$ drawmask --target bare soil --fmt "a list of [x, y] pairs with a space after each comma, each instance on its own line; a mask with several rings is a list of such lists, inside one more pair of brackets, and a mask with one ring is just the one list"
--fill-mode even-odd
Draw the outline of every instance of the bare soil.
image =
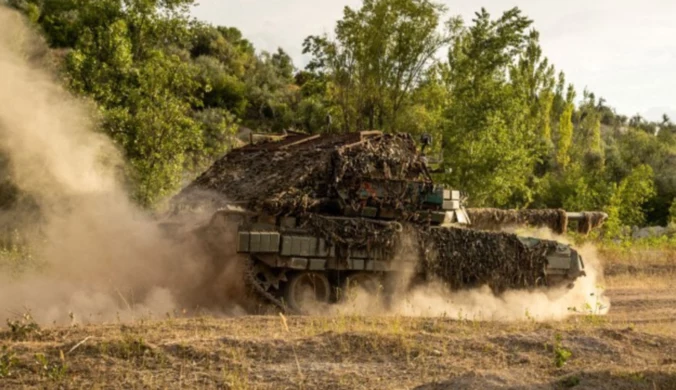
[[448, 318], [377, 317], [351, 316], [316, 317], [248, 316], [224, 318], [181, 318], [174, 316], [161, 321], [136, 320], [133, 324], [59, 327], [36, 330], [20, 326], [0, 333], [0, 388], [137, 388], [384, 389], [566, 389], [676, 389], [676, 289], [673, 274], [642, 276], [617, 274], [607, 279], [612, 306], [606, 316], [580, 315], [563, 321], [539, 323], [526, 318], [522, 321], [504, 323], [471, 321]]

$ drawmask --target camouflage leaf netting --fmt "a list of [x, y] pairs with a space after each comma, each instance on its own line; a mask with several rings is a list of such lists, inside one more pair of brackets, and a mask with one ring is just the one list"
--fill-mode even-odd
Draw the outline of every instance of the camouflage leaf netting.
[[[428, 279], [441, 280], [451, 289], [459, 289], [486, 285], [498, 294], [508, 289], [527, 288], [543, 284], [544, 271], [547, 264], [545, 253], [555, 247], [556, 243], [552, 241], [541, 241], [535, 247], [527, 247], [515, 234], [496, 232], [490, 232], [460, 228], [433, 228], [407, 222], [401, 224], [366, 220], [361, 218], [328, 218], [315, 214], [308, 214], [305, 226], [316, 232], [316, 234], [336, 246], [338, 258], [345, 260], [349, 249], [363, 248], [370, 252], [379, 251], [392, 258], [405, 251], [414, 257], [417, 253], [418, 268]], [[403, 248], [404, 235], [414, 236], [414, 248]]]
[[215, 163], [173, 199], [173, 206], [178, 207], [190, 203], [194, 193], [212, 192], [225, 197], [227, 203], [242, 202], [250, 209], [263, 210], [273, 215], [302, 213], [309, 210], [319, 210], [338, 197], [338, 190], [344, 191], [348, 197], [353, 197], [364, 177], [376, 179], [427, 180], [424, 164], [417, 155], [414, 140], [408, 135], [374, 134], [366, 137], [359, 133], [340, 135], [310, 136], [292, 136], [282, 141], [248, 145], [230, 152]]
[[[417, 209], [421, 201], [407, 183], [416, 183], [422, 186], [432, 185], [432, 181], [411, 137], [407, 135], [395, 135], [366, 132], [337, 135], [310, 136], [292, 135], [281, 141], [249, 145], [232, 151], [218, 161], [175, 198], [174, 205], [190, 201], [191, 193], [207, 191], [224, 196], [228, 203], [240, 203], [248, 209], [273, 215], [289, 215], [297, 217], [302, 226], [338, 247], [337, 257], [345, 257], [350, 248], [374, 249], [392, 256], [401, 252], [402, 233], [414, 240], [421, 271], [429, 277], [442, 279], [453, 288], [487, 283], [496, 293], [507, 288], [520, 288], [535, 285], [543, 275], [546, 260], [543, 253], [557, 243], [546, 241], [535, 247], [527, 247], [513, 234], [461, 228], [436, 229], [423, 222], [416, 222], [406, 216]], [[558, 233], [566, 230], [566, 214], [561, 210], [536, 210], [517, 212], [492, 209], [471, 209], [470, 217], [479, 229], [495, 229], [505, 225], [524, 224], [548, 227]], [[364, 205], [359, 193], [378, 181], [386, 183], [386, 207], [400, 211], [397, 224], [358, 218], [345, 217], [340, 210], [352, 206], [355, 210]]]
[[467, 212], [474, 228], [484, 230], [499, 230], [507, 226], [520, 226], [545, 227], [550, 229], [557, 234], [563, 234], [567, 229], [568, 220], [565, 210], [559, 209], [531, 210], [507, 210], [491, 208], [468, 208]]
[[577, 232], [587, 236], [592, 230], [597, 228], [601, 226], [605, 221], [608, 215], [598, 212], [583, 212], [584, 219], [578, 224]]
[[[393, 136], [387, 134], [381, 138], [369, 139], [337, 149], [333, 156], [331, 174], [334, 178], [333, 184], [336, 190], [336, 195], [340, 195], [346, 203], [354, 209], [360, 209], [358, 192], [364, 184], [368, 188], [370, 184], [387, 183], [380, 188], [387, 192], [382, 198], [374, 199], [378, 206], [400, 211], [412, 211], [417, 209], [422, 200], [418, 198], [419, 192], [413, 191], [407, 184], [411, 182], [418, 183], [422, 186], [432, 186], [432, 181], [417, 151], [413, 139], [406, 135]], [[402, 217], [407, 217], [403, 212]]]
[[[523, 210], [507, 210], [491, 208], [470, 208], [466, 210], [472, 223], [472, 228], [483, 230], [498, 231], [510, 226], [528, 226], [538, 228], [548, 228], [553, 232], [557, 234], [562, 234], [569, 230], [569, 219], [565, 210], [561, 209]], [[607, 217], [604, 213], [598, 212], [582, 212], [583, 218], [577, 225], [577, 232], [585, 235], [589, 234], [591, 230], [599, 227], [604, 223]]]
[[489, 232], [460, 228], [422, 230], [418, 232], [421, 251], [422, 268], [428, 277], [439, 278], [449, 285], [451, 289], [488, 285], [497, 294], [509, 289], [518, 289], [542, 285], [544, 273], [547, 263], [545, 253], [556, 246], [556, 242], [541, 240], [536, 247], [529, 247], [522, 243], [516, 235], [507, 233]]
[[316, 214], [308, 214], [304, 216], [305, 223], [300, 226], [309, 229], [315, 232], [322, 238], [332, 245], [344, 246], [352, 248], [369, 249], [376, 247], [385, 248], [390, 250], [394, 249], [399, 238], [398, 234], [401, 230], [401, 224], [394, 222], [385, 222], [369, 220], [361, 218], [329, 218]]
[[[547, 264], [545, 253], [555, 247], [556, 243], [552, 241], [541, 241], [535, 247], [528, 247], [514, 234], [498, 232], [490, 232], [461, 228], [433, 228], [407, 222], [402, 224], [374, 221], [358, 218], [328, 218], [315, 214], [309, 214], [305, 226], [337, 247], [337, 256], [341, 259], [347, 259], [348, 249], [364, 248], [368, 251], [381, 251], [391, 259], [406, 250], [419, 261], [419, 270], [429, 279], [441, 280], [452, 289], [459, 289], [474, 286], [488, 285], [495, 293], [500, 293], [508, 289], [532, 287], [543, 283], [544, 271]], [[413, 248], [403, 248], [404, 235], [409, 235], [415, 238]]]

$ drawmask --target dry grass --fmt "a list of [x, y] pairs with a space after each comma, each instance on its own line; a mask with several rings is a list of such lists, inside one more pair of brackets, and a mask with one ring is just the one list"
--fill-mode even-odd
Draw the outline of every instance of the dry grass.
[[599, 255], [603, 261], [605, 274], [612, 277], [617, 276], [629, 275], [637, 277], [662, 278], [672, 278], [676, 277], [676, 248], [669, 247], [659, 248], [641, 248], [629, 247], [627, 248], [607, 248], [599, 250]]
[[3, 388], [37, 388], [62, 386], [66, 388], [443, 388], [489, 388], [497, 384], [515, 387], [541, 385], [545, 388], [556, 388], [577, 383], [576, 388], [630, 388], [667, 389], [676, 387], [676, 337], [673, 327], [654, 327], [655, 323], [636, 324], [616, 317], [600, 318], [584, 316], [557, 323], [538, 323], [527, 320], [510, 323], [475, 322], [436, 318], [308, 317], [265, 317], [174, 319], [159, 321], [35, 330], [19, 335], [7, 330], [0, 337], [7, 346], [0, 361], [14, 360], [3, 380]]
[[294, 317], [269, 316], [218, 318], [168, 318], [164, 320], [41, 329], [33, 327], [29, 318], [15, 322], [0, 333], [0, 388], [141, 388], [278, 389], [317, 388], [346, 389], [455, 389], [525, 388], [550, 389], [676, 389], [676, 291], [673, 274], [651, 274], [645, 271], [657, 264], [671, 264], [662, 257], [628, 257], [605, 259], [606, 264], [638, 264], [637, 271], [611, 274], [606, 277], [612, 307], [606, 316], [580, 315], [561, 322], [537, 322], [525, 316], [522, 321], [501, 323], [438, 318], [352, 316]]

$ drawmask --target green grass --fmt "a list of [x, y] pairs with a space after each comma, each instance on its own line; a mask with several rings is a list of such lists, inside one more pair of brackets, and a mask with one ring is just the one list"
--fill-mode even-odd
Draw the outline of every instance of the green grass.
[[7, 345], [4, 345], [0, 354], [0, 379], [4, 378], [8, 378], [12, 376], [14, 369], [18, 362], [15, 353], [9, 349]]
[[560, 333], [555, 334], [555, 341], [553, 345], [554, 363], [557, 368], [563, 367], [572, 356], [572, 352], [568, 349], [563, 346], [562, 341], [562, 337]]

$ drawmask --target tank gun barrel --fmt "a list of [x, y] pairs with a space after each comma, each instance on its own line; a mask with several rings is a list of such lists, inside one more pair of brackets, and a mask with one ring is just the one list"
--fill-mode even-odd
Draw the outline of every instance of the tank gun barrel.
[[522, 226], [547, 227], [558, 234], [562, 234], [569, 230], [569, 222], [575, 223], [577, 232], [586, 235], [595, 229], [601, 227], [608, 217], [606, 213], [598, 211], [591, 211], [571, 212], [559, 209], [538, 209], [510, 210], [490, 208], [469, 208], [467, 210], [472, 226], [477, 229], [494, 230], [499, 230], [508, 226]]
[[569, 221], [583, 221], [591, 213], [598, 215], [598, 217], [605, 221], [608, 217], [607, 213], [601, 212], [566, 212], [567, 217]]

